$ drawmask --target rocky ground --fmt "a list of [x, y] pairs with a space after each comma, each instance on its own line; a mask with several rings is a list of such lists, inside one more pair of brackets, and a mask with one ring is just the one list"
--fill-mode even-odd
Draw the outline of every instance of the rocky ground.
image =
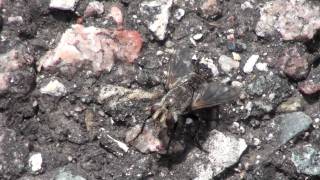
[[[316, 179], [320, 174], [320, 103], [319, 99], [320, 85], [319, 65], [320, 55], [320, 2], [316, 0], [248, 0], [229, 1], [209, 0], [107, 0], [103, 1], [79, 0], [0, 0], [1, 14], [0, 25], [0, 95], [0, 179], [42, 180], [47, 179], [65, 180], [126, 179], [280, 179]], [[213, 80], [241, 90], [235, 101], [188, 113], [182, 116], [170, 132], [173, 147], [165, 153], [160, 153], [158, 140], [148, 131], [142, 132], [141, 138], [132, 139], [132, 132], [138, 132], [150, 119], [152, 108], [168, 91], [165, 86], [168, 75], [168, 65], [174, 60], [182, 60], [192, 65], [195, 72], [209, 82]]]

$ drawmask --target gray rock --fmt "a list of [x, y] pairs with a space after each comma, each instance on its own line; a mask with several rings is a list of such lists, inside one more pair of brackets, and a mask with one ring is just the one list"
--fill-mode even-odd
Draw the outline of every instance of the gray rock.
[[160, 40], [164, 40], [167, 33], [167, 26], [169, 22], [170, 14], [171, 16], [170, 10], [173, 3], [173, 1], [171, 0], [159, 0], [155, 1], [145, 1], [140, 4], [140, 10], [144, 17], [150, 17], [152, 18], [146, 21], [146, 22], [150, 31]]
[[320, 151], [315, 149], [315, 148], [310, 145], [306, 145], [295, 149], [292, 153], [291, 160], [294, 164], [295, 165], [297, 170], [299, 173], [303, 173], [309, 175], [320, 175]]
[[279, 135], [277, 139], [278, 139], [281, 144], [281, 145], [286, 143], [288, 141], [296, 136], [302, 132], [308, 129], [311, 124], [312, 124], [312, 120], [309, 116], [302, 112], [292, 112], [294, 113], [289, 113], [280, 115], [274, 118], [276, 124], [279, 124]]
[[260, 19], [257, 24], [256, 28], [256, 32], [258, 36], [264, 37], [269, 35], [273, 35], [275, 32], [279, 32], [284, 40], [303, 40], [312, 39], [315, 34], [320, 28], [320, 7], [312, 4], [305, 0], [273, 0], [275, 1], [266, 2], [264, 6], [260, 9]]
[[213, 130], [210, 134], [208, 140], [204, 143], [203, 148], [210, 153], [207, 154], [202, 152], [198, 154], [194, 150], [186, 161], [192, 163], [192, 170], [189, 172], [194, 172], [196, 175], [195, 179], [200, 180], [204, 180], [211, 179], [222, 172], [227, 168], [237, 163], [242, 154], [246, 149], [247, 145], [244, 139], [234, 138], [236, 137], [226, 135], [219, 131]]

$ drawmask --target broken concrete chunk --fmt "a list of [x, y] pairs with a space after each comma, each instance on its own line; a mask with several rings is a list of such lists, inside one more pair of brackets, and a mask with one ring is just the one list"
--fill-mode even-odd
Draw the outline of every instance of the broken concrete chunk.
[[50, 3], [49, 7], [51, 8], [63, 10], [67, 10], [74, 11], [76, 5], [79, 0], [51, 0]]
[[160, 40], [164, 40], [167, 32], [167, 26], [169, 22], [170, 14], [171, 16], [170, 10], [173, 3], [173, 1], [171, 0], [157, 0], [155, 1], [145, 1], [140, 4], [140, 10], [145, 17], [150, 17], [152, 18], [146, 21], [147, 25], [150, 31]]
[[242, 154], [246, 149], [247, 145], [244, 139], [239, 139], [232, 136], [228, 136], [219, 131], [213, 130], [210, 134], [208, 140], [204, 143], [203, 148], [210, 153], [202, 156], [206, 160], [193, 162], [193, 167], [196, 172], [197, 170], [198, 177], [194, 179], [201, 180], [207, 180], [211, 179], [222, 172], [227, 168], [233, 165], [238, 161]]
[[115, 58], [132, 63], [137, 58], [142, 47], [142, 39], [139, 33], [135, 31], [125, 30], [110, 30], [101, 28], [97, 28], [92, 26], [87, 27], [78, 24], [74, 25], [63, 34], [57, 47], [53, 50], [48, 51], [40, 60], [38, 66], [38, 70], [45, 69], [57, 69], [66, 66], [72, 70], [85, 65], [89, 62], [94, 73], [99, 73], [103, 71], [109, 72], [113, 66]]
[[62, 96], [66, 94], [67, 92], [66, 88], [65, 87], [62, 83], [57, 80], [53, 80], [51, 81], [45, 86], [40, 89], [40, 92], [44, 94], [47, 94], [53, 96]]
[[276, 32], [279, 32], [284, 40], [305, 40], [312, 39], [315, 34], [320, 28], [320, 7], [310, 4], [312, 3], [305, 0], [273, 0], [275, 1], [266, 2], [264, 6], [260, 9], [260, 19], [257, 24], [256, 29], [257, 35], [263, 37], [267, 36], [272, 35]]

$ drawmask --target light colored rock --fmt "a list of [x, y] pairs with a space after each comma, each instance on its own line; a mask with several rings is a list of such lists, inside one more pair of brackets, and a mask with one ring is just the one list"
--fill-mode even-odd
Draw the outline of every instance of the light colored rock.
[[[146, 16], [152, 16], [152, 20], [147, 22], [149, 30], [160, 40], [164, 40], [167, 32], [167, 26], [169, 22], [170, 14], [171, 16], [170, 10], [173, 3], [173, 0], [157, 0], [155, 1], [145, 1], [140, 4], [140, 11]], [[152, 11], [159, 12], [155, 15], [154, 12], [149, 12]]]
[[100, 15], [104, 13], [104, 6], [102, 2], [97, 1], [93, 1], [89, 3], [84, 12], [84, 17], [87, 17], [96, 15]]
[[259, 55], [252, 55], [247, 61], [243, 68], [243, 71], [246, 73], [250, 73], [252, 72], [255, 65], [259, 58]]
[[40, 88], [40, 92], [43, 94], [47, 94], [53, 96], [62, 96], [66, 94], [67, 92], [66, 88], [65, 87], [62, 83], [57, 80], [53, 80], [51, 81], [46, 85], [44, 87]]
[[179, 22], [182, 18], [183, 18], [185, 14], [185, 10], [180, 8], [176, 10], [174, 16]]
[[258, 36], [264, 37], [269, 35], [273, 35], [275, 32], [279, 32], [284, 40], [305, 40], [312, 39], [315, 34], [320, 28], [320, 7], [315, 5], [311, 5], [312, 1], [300, 0], [273, 0], [275, 1], [266, 2], [260, 11], [260, 19], [257, 24], [256, 28], [256, 32]]
[[61, 67], [70, 67], [70, 69], [74, 68], [78, 69], [89, 62], [94, 73], [99, 73], [103, 71], [109, 72], [113, 66], [115, 58], [129, 62], [133, 62], [137, 58], [142, 47], [142, 37], [137, 31], [133, 31], [121, 29], [119, 30], [111, 30], [93, 27], [94, 26], [87, 27], [77, 24], [66, 30], [56, 48], [47, 52], [40, 60], [38, 64], [38, 71], [42, 69], [61, 69]]
[[266, 72], [267, 70], [268, 72], [268, 64], [266, 63], [262, 63], [258, 62], [260, 63], [256, 63], [256, 66], [257, 70]]
[[193, 162], [193, 168], [197, 171], [198, 175], [197, 180], [207, 180], [211, 179], [222, 172], [227, 168], [237, 163], [242, 154], [246, 149], [247, 145], [244, 139], [239, 139], [232, 136], [228, 136], [219, 131], [213, 130], [210, 134], [209, 138], [204, 144], [203, 148], [210, 152], [205, 157], [206, 160]]
[[111, 139], [113, 141], [125, 152], [127, 152], [129, 149], [129, 147], [124, 143], [120, 141], [115, 139], [109, 135], [106, 136]]
[[215, 76], [219, 75], [219, 71], [215, 64], [214, 64], [212, 59], [206, 58], [202, 58], [200, 61], [200, 63], [205, 65], [209, 68], [210, 68], [213, 75], [214, 76]]
[[41, 170], [42, 168], [42, 164], [43, 162], [41, 153], [36, 153], [32, 155], [31, 154], [31, 158], [30, 156], [28, 163], [29, 161], [29, 166], [32, 172], [37, 172]]
[[232, 52], [233, 58], [234, 60], [239, 61], [241, 60], [241, 58], [240, 54], [236, 53], [237, 52]]
[[198, 34], [193, 35], [193, 39], [197, 41], [202, 39], [203, 35], [202, 33], [198, 33]]
[[222, 70], [226, 72], [229, 72], [234, 69], [238, 69], [240, 65], [241, 64], [237, 61], [236, 61], [229, 57], [224, 55], [221, 55], [218, 61], [219, 64]]
[[56, 180], [86, 180], [85, 178], [79, 175], [75, 175], [71, 173], [73, 172], [64, 169], [63, 167], [62, 169], [60, 169], [56, 176], [53, 178]]
[[49, 7], [51, 8], [63, 10], [69, 10], [74, 11], [76, 5], [79, 0], [51, 0], [50, 3]]

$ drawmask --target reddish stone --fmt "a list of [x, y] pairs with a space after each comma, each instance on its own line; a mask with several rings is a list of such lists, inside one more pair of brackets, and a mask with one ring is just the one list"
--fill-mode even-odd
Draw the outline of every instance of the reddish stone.
[[303, 82], [298, 85], [298, 89], [304, 94], [310, 95], [316, 93], [320, 91], [320, 84], [317, 84], [311, 81], [306, 81], [304, 82]]

